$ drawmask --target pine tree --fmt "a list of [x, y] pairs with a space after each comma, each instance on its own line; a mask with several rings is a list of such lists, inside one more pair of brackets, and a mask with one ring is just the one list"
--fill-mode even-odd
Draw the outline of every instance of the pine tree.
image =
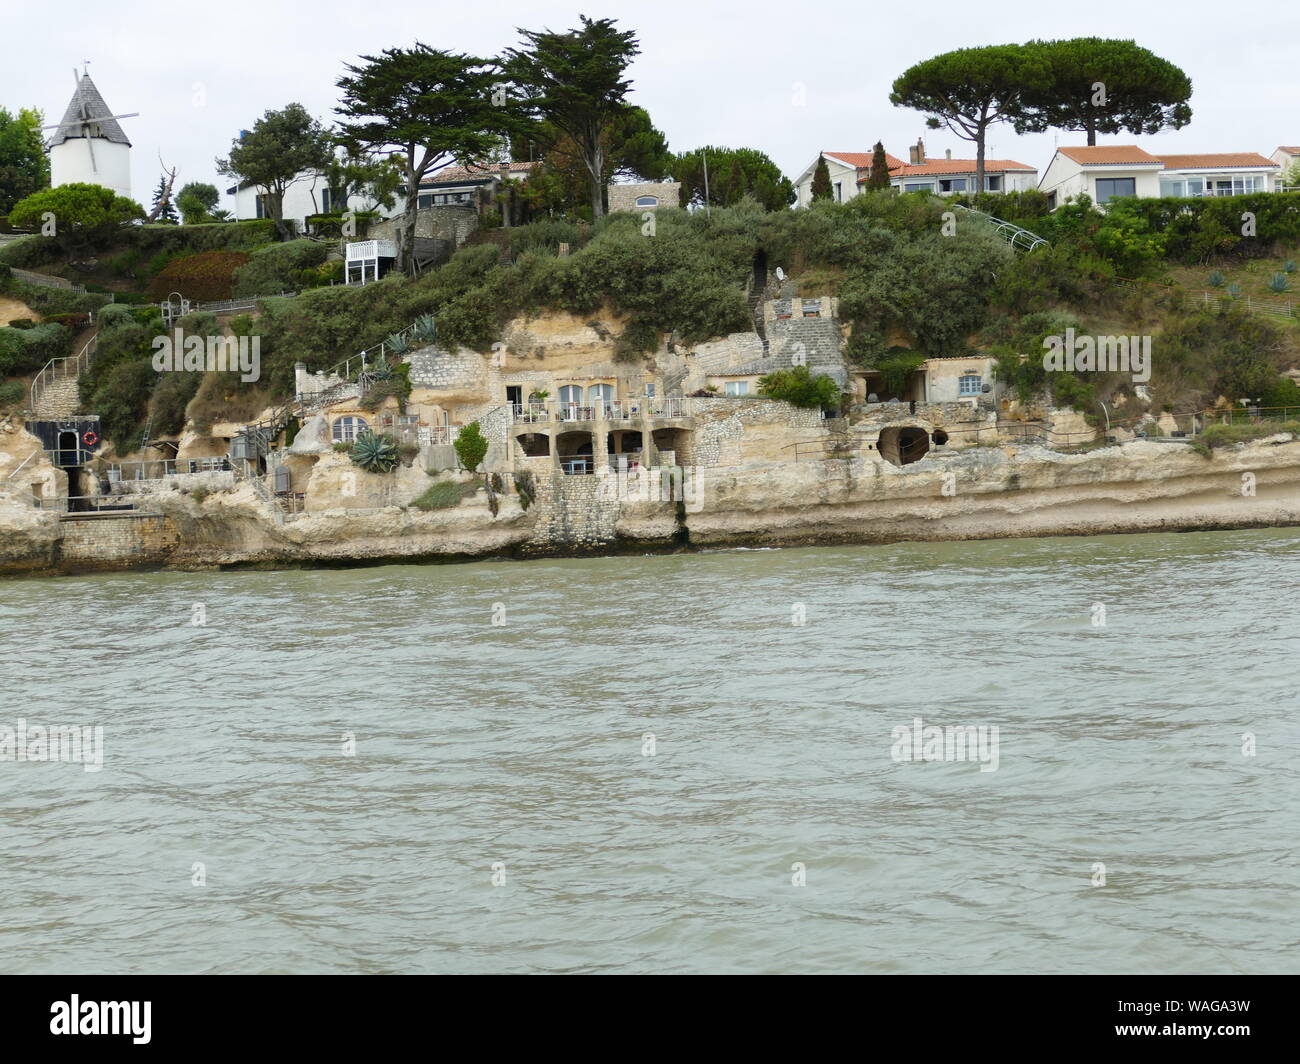
[[877, 141], [873, 149], [873, 155], [867, 188], [872, 191], [885, 189], [889, 188], [889, 178], [887, 158], [882, 142]]
[[824, 155], [819, 160], [812, 179], [811, 192], [813, 201], [832, 199], [832, 191], [829, 170]]
[[158, 222], [170, 224], [178, 223], [178, 217], [170, 197], [170, 190], [166, 177], [160, 176], [158, 187], [155, 191], [151, 206], [154, 210]]

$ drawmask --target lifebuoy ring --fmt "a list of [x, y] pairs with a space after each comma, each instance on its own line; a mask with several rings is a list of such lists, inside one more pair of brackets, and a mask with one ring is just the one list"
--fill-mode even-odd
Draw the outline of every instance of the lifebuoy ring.
[[93, 446], [98, 442], [99, 436], [92, 430], [88, 430], [83, 435], [82, 439], [84, 444], [89, 447]]

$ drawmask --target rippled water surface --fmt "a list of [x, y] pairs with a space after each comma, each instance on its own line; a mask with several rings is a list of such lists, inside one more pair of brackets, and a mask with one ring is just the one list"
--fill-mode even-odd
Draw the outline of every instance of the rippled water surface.
[[[0, 725], [103, 725], [104, 769], [0, 760], [0, 968], [21, 972], [867, 971], [871, 972], [1300, 971], [1300, 722], [1295, 676], [1300, 665], [1300, 532], [1256, 531], [353, 569], [205, 574], [152, 573], [0, 582]], [[999, 765], [894, 762], [891, 730], [919, 717], [927, 723], [999, 726]]]

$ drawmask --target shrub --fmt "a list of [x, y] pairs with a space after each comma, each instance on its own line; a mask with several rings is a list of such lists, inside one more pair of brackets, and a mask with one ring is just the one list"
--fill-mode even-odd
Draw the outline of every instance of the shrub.
[[1220, 271], [1216, 270], [1211, 272], [1208, 278], [1208, 284], [1212, 287], [1218, 288], [1223, 286], [1225, 282], [1224, 274]]
[[454, 447], [458, 458], [464, 468], [472, 472], [476, 470], [485, 457], [488, 449], [488, 441], [482, 435], [479, 423], [475, 421], [461, 429], [454, 443]]
[[26, 318], [12, 320], [8, 323], [11, 328], [20, 329], [30, 329], [36, 324], [32, 319]]
[[392, 471], [400, 462], [396, 442], [393, 437], [385, 434], [379, 435], [367, 431], [360, 434], [354, 441], [350, 454], [352, 462], [368, 472], [377, 473], [387, 473]]
[[778, 370], [761, 377], [759, 381], [759, 393], [769, 398], [786, 401], [797, 407], [831, 409], [838, 407], [841, 399], [840, 387], [832, 378], [823, 374], [813, 376], [806, 365], [786, 370]]
[[68, 356], [71, 352], [71, 334], [59, 324], [48, 323], [22, 329], [10, 327], [0, 328], [0, 377], [21, 375], [37, 371], [50, 359]]
[[249, 256], [243, 252], [229, 251], [210, 251], [179, 258], [169, 263], [150, 283], [150, 293], [157, 300], [165, 299], [171, 292], [178, 292], [189, 299], [215, 301], [230, 299], [232, 295], [236, 270], [249, 261]]
[[22, 402], [24, 395], [24, 387], [21, 381], [13, 380], [0, 381], [0, 409], [15, 406]]
[[433, 484], [409, 504], [422, 511], [429, 511], [447, 508], [457, 505], [461, 500], [476, 493], [478, 487], [473, 484], [462, 484], [452, 480], [442, 480]]
[[322, 284], [314, 270], [325, 263], [328, 250], [327, 245], [310, 240], [302, 239], [258, 248], [236, 272], [234, 280], [234, 294], [239, 296], [272, 295]]

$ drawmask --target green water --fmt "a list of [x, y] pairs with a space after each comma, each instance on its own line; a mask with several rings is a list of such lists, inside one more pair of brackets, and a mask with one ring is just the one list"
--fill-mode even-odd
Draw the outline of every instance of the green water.
[[[310, 571], [134, 574], [0, 582], [0, 724], [103, 726], [103, 766], [0, 760], [0, 961], [16, 972], [533, 971], [1296, 972], [1300, 734], [1295, 692], [1300, 532], [1272, 531], [1006, 541]], [[998, 765], [894, 760], [892, 730], [923, 723], [998, 727]]]

